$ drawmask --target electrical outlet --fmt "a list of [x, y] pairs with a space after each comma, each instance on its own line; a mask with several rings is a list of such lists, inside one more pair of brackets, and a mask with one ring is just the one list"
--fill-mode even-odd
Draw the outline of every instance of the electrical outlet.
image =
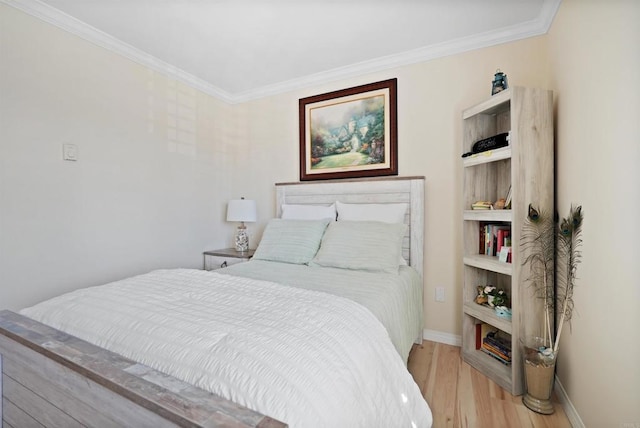
[[445, 300], [445, 291], [444, 287], [436, 287], [435, 290], [435, 301], [440, 302], [444, 302]]

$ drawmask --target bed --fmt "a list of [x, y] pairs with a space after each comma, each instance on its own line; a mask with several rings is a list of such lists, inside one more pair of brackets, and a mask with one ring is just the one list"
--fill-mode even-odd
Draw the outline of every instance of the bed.
[[[34, 426], [285, 426], [431, 426], [431, 413], [405, 366], [411, 343], [421, 341], [422, 309], [422, 233], [423, 181], [421, 177], [370, 180], [277, 184], [278, 219], [270, 221], [253, 261], [212, 272], [188, 269], [160, 270], [97, 287], [74, 291], [16, 313], [0, 312], [0, 356], [3, 427]], [[371, 228], [367, 221], [348, 221], [347, 210], [374, 204], [405, 206], [401, 225], [376, 226], [376, 235], [398, 236], [399, 265], [389, 271], [379, 271], [391, 256], [378, 250], [362, 260], [349, 260], [349, 266], [341, 266], [346, 254], [353, 254], [349, 235], [354, 228]], [[287, 209], [326, 206], [341, 203], [345, 214], [344, 221], [285, 219]], [[295, 226], [320, 239], [312, 259], [304, 259], [306, 243], [296, 251], [278, 252], [287, 240], [277, 233]], [[290, 245], [301, 245], [299, 238]], [[353, 270], [353, 264], [365, 263]]]

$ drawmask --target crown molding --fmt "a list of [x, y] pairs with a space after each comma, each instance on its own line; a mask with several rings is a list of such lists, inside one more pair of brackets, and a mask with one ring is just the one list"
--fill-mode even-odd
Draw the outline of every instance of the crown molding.
[[250, 91], [234, 94], [235, 102], [244, 102], [281, 93], [326, 83], [337, 80], [349, 78], [449, 56], [465, 52], [542, 35], [547, 33], [551, 25], [562, 0], [545, 0], [539, 18], [521, 24], [479, 34], [396, 54], [354, 64], [279, 83], [265, 86]]
[[4, 3], [80, 37], [94, 44], [121, 55], [131, 60], [228, 103], [235, 104], [275, 95], [303, 88], [422, 62], [536, 36], [547, 34], [562, 0], [545, 0], [538, 18], [521, 24], [450, 41], [354, 64], [339, 68], [238, 93], [230, 93], [173, 65], [159, 59], [38, 0], [0, 0], [0, 3]]

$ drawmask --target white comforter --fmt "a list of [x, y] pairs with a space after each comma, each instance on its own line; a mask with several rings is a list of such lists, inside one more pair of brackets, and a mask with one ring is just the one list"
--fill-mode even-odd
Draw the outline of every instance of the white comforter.
[[249, 278], [266, 280], [295, 287], [324, 292], [351, 300], [363, 306], [373, 313], [386, 329], [393, 344], [405, 363], [406, 363], [414, 341], [423, 334], [423, 307], [422, 281], [417, 272], [408, 266], [401, 266], [397, 274], [291, 264], [260, 260], [254, 260], [244, 263], [239, 263], [216, 272]]
[[430, 427], [432, 420], [431, 413], [419, 390], [390, 341], [385, 329], [367, 309], [347, 299], [323, 293], [284, 286], [273, 283], [197, 270], [161, 270], [98, 287], [89, 288], [66, 294], [21, 311], [25, 315], [280, 420], [297, 427]]

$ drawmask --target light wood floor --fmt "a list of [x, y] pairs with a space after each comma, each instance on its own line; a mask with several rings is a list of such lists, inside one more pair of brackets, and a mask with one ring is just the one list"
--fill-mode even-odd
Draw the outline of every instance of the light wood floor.
[[504, 427], [509, 428], [526, 427], [571, 428], [571, 425], [563, 409], [554, 396], [555, 413], [551, 415], [541, 415], [531, 411], [522, 404], [521, 396], [513, 396], [507, 392], [462, 360], [459, 347], [424, 340], [422, 346], [414, 345], [409, 357], [408, 368], [422, 392], [433, 413], [433, 428], [451, 427], [490, 428]]

